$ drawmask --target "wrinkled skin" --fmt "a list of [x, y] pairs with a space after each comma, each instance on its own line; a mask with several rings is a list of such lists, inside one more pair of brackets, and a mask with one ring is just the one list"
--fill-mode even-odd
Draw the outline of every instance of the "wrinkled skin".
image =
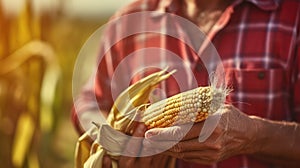
[[[256, 126], [251, 123], [251, 119], [246, 115], [240, 112], [232, 106], [227, 105], [224, 109], [221, 117], [214, 130], [207, 140], [203, 142], [199, 142], [198, 138], [201, 130], [203, 128], [204, 122], [197, 123], [192, 126], [191, 129], [184, 137], [181, 141], [163, 153], [165, 154], [191, 162], [209, 165], [219, 161], [221, 161], [232, 156], [245, 153], [250, 153], [251, 151], [249, 147], [253, 141], [254, 133]], [[176, 126], [166, 129], [153, 129], [146, 132], [146, 140], [143, 144], [147, 147], [150, 146], [163, 149], [169, 143], [175, 139], [179, 136], [184, 136], [180, 134], [185, 131], [185, 126]], [[251, 128], [248, 127], [251, 125]]]

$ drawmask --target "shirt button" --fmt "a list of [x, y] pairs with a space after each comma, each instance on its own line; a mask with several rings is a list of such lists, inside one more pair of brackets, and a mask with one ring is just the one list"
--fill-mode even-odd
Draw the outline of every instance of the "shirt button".
[[265, 73], [263, 72], [259, 72], [257, 76], [259, 80], [260, 79], [261, 80], [265, 78]]

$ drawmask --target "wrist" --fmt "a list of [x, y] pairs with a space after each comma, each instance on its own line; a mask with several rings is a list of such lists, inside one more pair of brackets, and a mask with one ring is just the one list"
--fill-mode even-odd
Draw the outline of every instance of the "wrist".
[[253, 116], [249, 116], [251, 122], [253, 126], [250, 133], [252, 137], [247, 147], [246, 153], [254, 156], [257, 158], [275, 163], [287, 164], [292, 165], [298, 165], [299, 163], [300, 147], [299, 143], [300, 135], [299, 124], [294, 122], [274, 121]]
[[249, 137], [249, 141], [245, 148], [246, 154], [251, 154], [260, 153], [262, 152], [266, 142], [268, 142], [268, 138], [270, 138], [267, 133], [268, 132], [268, 125], [266, 121], [262, 118], [254, 116], [249, 116], [249, 119], [251, 123], [251, 128], [250, 128], [248, 133]]

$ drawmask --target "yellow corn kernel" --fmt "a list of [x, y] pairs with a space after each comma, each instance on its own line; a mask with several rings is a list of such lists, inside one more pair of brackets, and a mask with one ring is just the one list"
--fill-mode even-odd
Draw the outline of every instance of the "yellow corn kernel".
[[223, 104], [224, 97], [222, 97], [223, 93], [221, 93], [221, 90], [216, 89], [212, 89], [211, 85], [206, 87], [200, 87], [184, 92], [175, 95], [164, 100], [159, 101], [148, 106], [146, 110], [143, 112], [142, 117], [144, 122], [148, 129], [155, 128], [170, 127], [168, 126], [185, 124], [193, 122], [199, 122], [204, 120], [208, 117], [209, 113], [212, 113], [217, 111], [219, 107]]

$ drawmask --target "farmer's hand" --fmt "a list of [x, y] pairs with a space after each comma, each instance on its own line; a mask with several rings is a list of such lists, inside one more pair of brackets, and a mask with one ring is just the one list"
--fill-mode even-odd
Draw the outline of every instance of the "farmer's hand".
[[[134, 167], [141, 168], [139, 167], [148, 168], [157, 168], [159, 167], [164, 168], [167, 163], [169, 156], [163, 155], [157, 155], [144, 157], [140, 157], [142, 151], [146, 150], [148, 149], [143, 148], [143, 139], [146, 129], [145, 125], [143, 124], [138, 124], [135, 129], [133, 133], [133, 137], [129, 140], [125, 149], [124, 154], [127, 156], [120, 156], [118, 162], [118, 164], [119, 168], [136, 168]], [[104, 157], [103, 167], [106, 168], [110, 168], [112, 164], [112, 163], [111, 159], [107, 156]], [[134, 138], [136, 137], [141, 137], [139, 138]]]
[[[212, 117], [207, 119], [208, 128], [207, 126], [203, 130], [204, 122], [196, 123], [192, 127], [187, 125], [153, 129], [147, 131], [145, 135], [147, 140], [144, 143], [145, 147], [151, 148], [155, 148], [158, 150], [162, 150], [171, 144], [177, 144], [172, 147], [163, 153], [191, 162], [209, 165], [235, 155], [248, 153], [252, 153], [252, 144], [257, 127], [254, 123], [251, 118], [241, 112], [232, 106], [226, 104], [221, 115]], [[199, 137], [201, 130], [205, 132]], [[210, 133], [209, 129], [213, 129]], [[209, 137], [205, 140], [205, 136]], [[187, 132], [187, 135], [183, 134]], [[217, 118], [217, 120], [213, 118]]]

